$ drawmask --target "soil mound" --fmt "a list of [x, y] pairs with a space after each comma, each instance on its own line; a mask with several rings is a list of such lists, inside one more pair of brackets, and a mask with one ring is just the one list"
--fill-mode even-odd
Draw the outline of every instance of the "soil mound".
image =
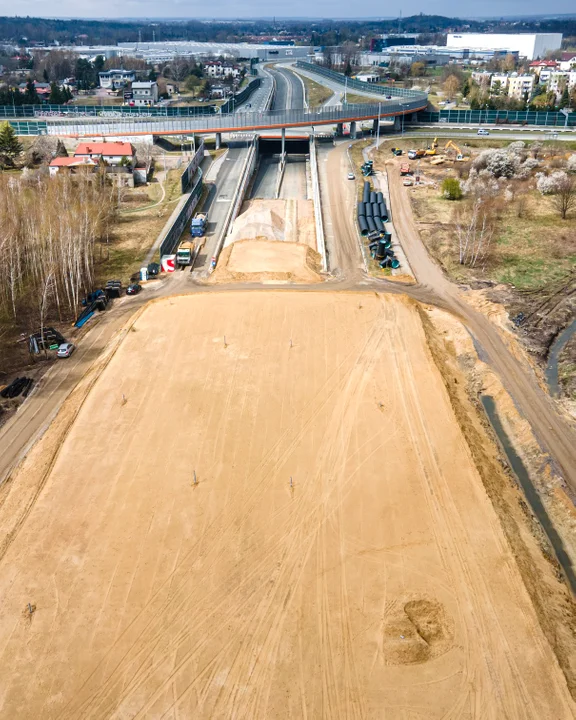
[[387, 614], [388, 618], [384, 628], [384, 643], [388, 664], [397, 665], [423, 663], [446, 652], [452, 646], [453, 634], [453, 623], [446, 613], [442, 604], [434, 600], [420, 598], [394, 605]]
[[320, 256], [307, 245], [300, 243], [280, 242], [258, 239], [251, 240], [245, 239], [233, 243], [222, 252], [215, 272], [211, 276], [210, 281], [216, 283], [245, 282], [271, 282], [316, 283], [322, 280], [319, 272], [321, 265]]

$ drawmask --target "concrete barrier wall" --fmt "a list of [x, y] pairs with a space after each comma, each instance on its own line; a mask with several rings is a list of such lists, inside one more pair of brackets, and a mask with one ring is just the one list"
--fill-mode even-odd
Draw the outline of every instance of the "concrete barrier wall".
[[185, 170], [184, 171], [181, 176], [181, 190], [183, 194], [186, 193], [194, 177], [194, 176], [204, 157], [204, 139], [202, 138], [197, 149], [195, 154]]
[[312, 197], [314, 206], [315, 224], [317, 248], [322, 260], [322, 271], [327, 272], [328, 268], [324, 230], [323, 223], [318, 171], [316, 147], [315, 141], [312, 135], [310, 142], [310, 166], [312, 190]]
[[198, 168], [196, 177], [192, 188], [189, 193], [183, 196], [164, 229], [164, 236], [160, 243], [160, 257], [174, 253], [179, 243], [180, 238], [197, 205], [202, 193], [203, 183], [203, 175], [202, 170]]

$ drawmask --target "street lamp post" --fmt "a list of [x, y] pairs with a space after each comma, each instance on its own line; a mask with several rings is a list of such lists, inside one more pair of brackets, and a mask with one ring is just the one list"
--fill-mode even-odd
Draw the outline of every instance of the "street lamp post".
[[377, 133], [376, 148], [377, 150], [379, 146], [380, 128], [381, 107], [381, 103], [379, 103], [378, 123], [377, 128]]

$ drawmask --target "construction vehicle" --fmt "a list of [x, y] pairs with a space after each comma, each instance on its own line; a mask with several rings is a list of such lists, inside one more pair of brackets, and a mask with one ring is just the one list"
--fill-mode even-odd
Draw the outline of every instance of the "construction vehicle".
[[425, 156], [426, 154], [426, 150], [422, 149], [419, 149], [415, 150], [409, 150], [408, 154], [408, 158], [412, 160], [421, 158]]
[[444, 147], [444, 151], [445, 151], [451, 148], [455, 150], [456, 154], [456, 161], [460, 162], [469, 160], [470, 159], [464, 156], [460, 148], [451, 140], [449, 140]]
[[208, 213], [196, 213], [193, 219], [192, 219], [190, 231], [193, 237], [201, 237], [205, 235], [208, 223]]
[[373, 167], [373, 162], [374, 161], [370, 160], [362, 164], [361, 169], [362, 174], [366, 177], [374, 174]]
[[403, 176], [410, 174], [410, 165], [407, 163], [403, 163], [400, 167], [400, 175]]
[[196, 240], [188, 240], [180, 243], [176, 253], [176, 262], [178, 266], [183, 267], [192, 265], [195, 258], [195, 252], [197, 245]]
[[427, 156], [434, 156], [437, 154], [438, 142], [438, 138], [436, 137], [433, 141], [431, 145], [425, 150], [424, 154]]
[[392, 146], [391, 151], [395, 156], [400, 156], [403, 154], [403, 150], [399, 148], [393, 147]]

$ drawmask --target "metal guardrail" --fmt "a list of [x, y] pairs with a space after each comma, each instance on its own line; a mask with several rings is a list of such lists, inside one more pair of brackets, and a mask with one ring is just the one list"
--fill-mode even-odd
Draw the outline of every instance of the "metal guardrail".
[[427, 93], [407, 88], [400, 88], [396, 86], [387, 86], [370, 84], [347, 77], [341, 73], [325, 68], [319, 65], [299, 60], [296, 60], [295, 66], [312, 73], [319, 75], [339, 84], [346, 85], [348, 89], [356, 89], [384, 96], [400, 97], [416, 101], [420, 107], [427, 104]]

